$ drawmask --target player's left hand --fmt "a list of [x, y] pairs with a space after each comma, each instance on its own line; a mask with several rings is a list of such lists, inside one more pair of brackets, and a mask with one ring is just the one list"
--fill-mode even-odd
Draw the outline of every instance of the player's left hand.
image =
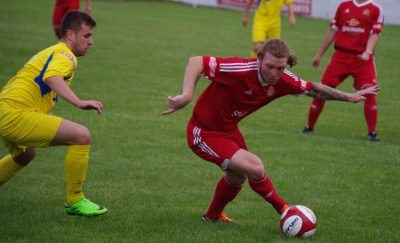
[[380, 86], [376, 85], [369, 87], [365, 89], [359, 91], [351, 95], [353, 96], [350, 99], [351, 102], [356, 103], [357, 103], [366, 99], [365, 95], [377, 95], [378, 91], [380, 90]]
[[289, 20], [291, 27], [294, 27], [296, 22], [296, 20], [294, 16], [291, 16], [289, 19]]
[[92, 100], [83, 100], [77, 105], [80, 109], [85, 110], [96, 110], [97, 112], [97, 114], [99, 114], [103, 112], [103, 105], [100, 101]]
[[243, 26], [247, 26], [248, 22], [248, 18], [247, 14], [243, 14], [242, 18], [242, 22], [241, 20]]
[[360, 60], [367, 61], [369, 60], [372, 54], [370, 52], [366, 51], [365, 51], [360, 55], [358, 55], [358, 57]]
[[92, 9], [91, 5], [86, 4], [85, 11], [88, 15], [90, 15], [92, 11]]

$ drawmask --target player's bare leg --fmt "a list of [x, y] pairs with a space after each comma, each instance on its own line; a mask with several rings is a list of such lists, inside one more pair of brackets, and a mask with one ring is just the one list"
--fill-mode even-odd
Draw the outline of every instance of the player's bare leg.
[[253, 154], [245, 150], [241, 149], [233, 155], [229, 164], [229, 169], [233, 171], [247, 175], [249, 182], [250, 187], [268, 202], [273, 206], [278, 213], [282, 213], [285, 208], [287, 207], [287, 203], [283, 199], [279, 197], [271, 181], [267, 176], [262, 162], [260, 158]]

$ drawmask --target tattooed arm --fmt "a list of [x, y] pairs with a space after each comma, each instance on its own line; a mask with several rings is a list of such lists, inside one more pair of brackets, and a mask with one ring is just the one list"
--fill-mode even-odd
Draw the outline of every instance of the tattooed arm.
[[313, 88], [305, 94], [311, 97], [322, 100], [331, 100], [346, 101], [354, 103], [357, 103], [366, 99], [365, 95], [376, 95], [380, 88], [378, 85], [372, 86], [354, 93], [347, 93], [330, 87], [322, 84], [317, 83], [313, 83]]

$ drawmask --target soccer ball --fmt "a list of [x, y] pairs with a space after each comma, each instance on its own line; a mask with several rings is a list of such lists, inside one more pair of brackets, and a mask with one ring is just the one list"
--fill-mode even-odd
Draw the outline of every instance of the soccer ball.
[[304, 206], [300, 205], [296, 205], [288, 207], [282, 214], [280, 221], [280, 226], [282, 231], [285, 236], [292, 237], [309, 237], [315, 234], [317, 227], [317, 220], [312, 210]]

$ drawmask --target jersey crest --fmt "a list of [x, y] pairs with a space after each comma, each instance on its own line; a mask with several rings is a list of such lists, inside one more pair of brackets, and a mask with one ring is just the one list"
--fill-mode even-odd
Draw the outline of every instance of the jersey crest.
[[353, 18], [351, 20], [347, 21], [348, 25], [352, 27], [358, 26], [360, 23], [359, 21]]
[[71, 54], [64, 52], [59, 52], [68, 58], [72, 63], [73, 64], [73, 68], [76, 69], [77, 65], [75, 61], [75, 60]]

